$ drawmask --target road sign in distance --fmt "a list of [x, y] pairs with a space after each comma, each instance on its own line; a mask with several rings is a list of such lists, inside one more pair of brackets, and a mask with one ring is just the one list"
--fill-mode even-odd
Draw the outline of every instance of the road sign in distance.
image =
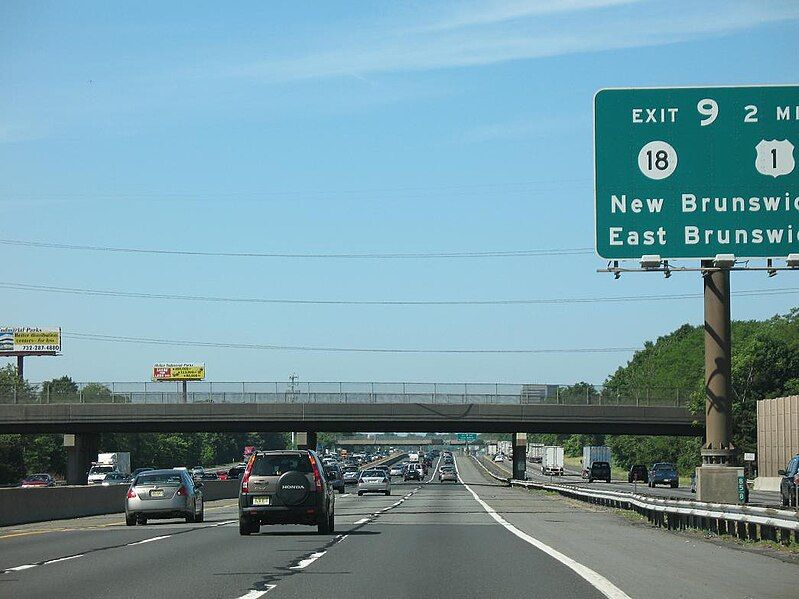
[[733, 254], [736, 258], [782, 257], [799, 252], [799, 149], [799, 86], [605, 89], [595, 95], [595, 184], [596, 252], [605, 259], [639, 259], [645, 255], [657, 255], [663, 258], [713, 258], [719, 254]]

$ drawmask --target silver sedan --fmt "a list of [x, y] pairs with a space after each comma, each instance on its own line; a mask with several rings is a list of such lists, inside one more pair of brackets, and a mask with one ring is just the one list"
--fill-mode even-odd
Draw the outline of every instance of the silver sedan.
[[383, 493], [387, 496], [391, 494], [391, 484], [390, 477], [384, 470], [370, 469], [362, 472], [358, 480], [358, 487], [357, 492], [360, 497], [365, 493], [373, 492], [378, 493]]
[[151, 470], [138, 475], [129, 488], [126, 499], [125, 512], [127, 525], [146, 524], [148, 519], [185, 518], [186, 523], [202, 522], [204, 518], [204, 503], [201, 489], [202, 484], [194, 481], [189, 473], [184, 470]]

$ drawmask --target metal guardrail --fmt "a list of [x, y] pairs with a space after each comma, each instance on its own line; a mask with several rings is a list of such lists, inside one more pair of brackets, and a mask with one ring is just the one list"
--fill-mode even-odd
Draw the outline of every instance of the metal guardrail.
[[616, 508], [632, 510], [646, 517], [651, 524], [671, 530], [683, 530], [689, 528], [705, 530], [721, 535], [726, 534], [745, 540], [766, 540], [788, 544], [793, 534], [795, 542], [799, 542], [799, 516], [797, 512], [768, 508], [706, 503], [688, 500], [673, 500], [623, 492], [589, 490], [574, 486], [540, 483], [532, 481], [510, 480], [511, 486], [552, 491], [575, 499]]
[[765, 540], [789, 544], [792, 534], [794, 542], [799, 542], [799, 511], [784, 510], [755, 506], [709, 503], [690, 500], [667, 499], [625, 492], [588, 489], [572, 485], [552, 484], [518, 480], [498, 476], [490, 471], [479, 458], [475, 458], [476, 462], [493, 478], [510, 486], [556, 492], [567, 497], [605, 506], [634, 511], [646, 517], [651, 524], [671, 530], [683, 530], [689, 528], [705, 530], [721, 535], [727, 534], [743, 540]]
[[691, 394], [684, 389], [660, 388], [617, 390], [586, 386], [576, 390], [570, 386], [540, 384], [375, 382], [187, 382], [185, 396], [180, 382], [107, 382], [66, 385], [42, 383], [0, 387], [0, 404], [117, 403], [150, 403], [163, 404], [192, 403], [361, 403], [512, 404], [590, 405], [611, 406], [664, 406], [687, 407]]

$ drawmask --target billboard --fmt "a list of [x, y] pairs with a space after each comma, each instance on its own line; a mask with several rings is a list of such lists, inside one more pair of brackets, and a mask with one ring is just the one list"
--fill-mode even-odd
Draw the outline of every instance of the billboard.
[[638, 259], [645, 255], [657, 255], [664, 259], [711, 259], [720, 254], [732, 254], [737, 258], [780, 258], [799, 251], [799, 171], [796, 167], [799, 139], [799, 86], [779, 85], [769, 86], [602, 89], [594, 97], [596, 252], [607, 260]]
[[47, 353], [61, 352], [61, 328], [21, 327], [0, 327], [0, 355], [4, 354]]
[[178, 381], [203, 380], [205, 377], [205, 364], [189, 363], [160, 363], [154, 365], [152, 371], [152, 379], [155, 381]]

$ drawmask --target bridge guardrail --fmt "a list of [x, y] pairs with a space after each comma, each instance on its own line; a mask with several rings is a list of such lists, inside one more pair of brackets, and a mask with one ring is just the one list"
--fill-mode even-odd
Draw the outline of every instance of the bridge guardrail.
[[559, 385], [488, 383], [403, 383], [381, 382], [310, 382], [290, 384], [276, 382], [187, 382], [185, 396], [181, 384], [160, 382], [107, 382], [103, 383], [75, 383], [67, 386], [44, 383], [0, 386], [0, 403], [7, 404], [151, 403], [160, 404], [202, 403], [355, 403], [518, 404], [629, 406], [664, 406], [687, 407], [690, 397], [689, 391], [674, 388], [611, 389], [587, 386], [576, 393], [572, 388]]

